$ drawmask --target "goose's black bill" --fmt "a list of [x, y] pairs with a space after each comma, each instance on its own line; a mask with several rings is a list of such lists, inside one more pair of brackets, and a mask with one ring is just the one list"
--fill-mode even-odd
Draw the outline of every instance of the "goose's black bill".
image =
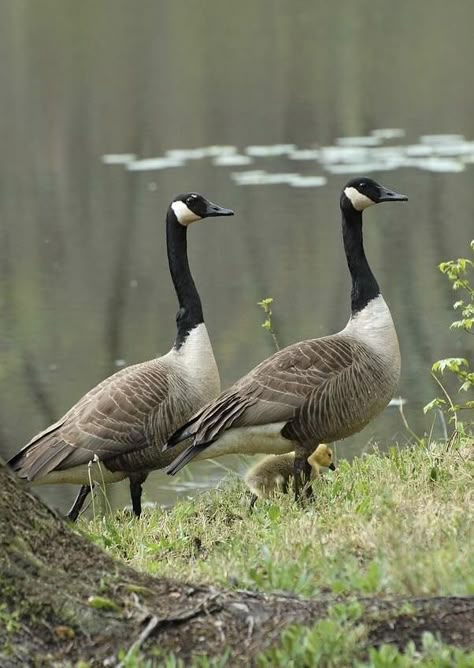
[[205, 212], [205, 217], [233, 216], [235, 211], [222, 207], [211, 202], [208, 202], [207, 208]]
[[328, 468], [333, 471], [337, 470], [336, 469], [336, 467], [334, 463], [331, 463]]
[[409, 201], [407, 196], [388, 189], [380, 185], [380, 194], [377, 202], [396, 201]]

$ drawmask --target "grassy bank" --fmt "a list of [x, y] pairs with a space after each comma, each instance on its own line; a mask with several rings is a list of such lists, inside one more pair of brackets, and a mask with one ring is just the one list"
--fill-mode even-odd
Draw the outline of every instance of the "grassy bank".
[[[188, 581], [270, 592], [284, 592], [306, 597], [325, 595], [358, 596], [474, 595], [474, 543], [473, 502], [474, 446], [465, 440], [447, 450], [445, 445], [418, 445], [401, 450], [394, 448], [386, 455], [376, 452], [356, 459], [351, 463], [339, 462], [337, 471], [316, 483], [316, 502], [301, 510], [288, 495], [257, 503], [253, 512], [248, 512], [249, 495], [241, 481], [236, 479], [225, 480], [219, 488], [178, 504], [171, 511], [147, 510], [139, 521], [122, 512], [80, 525], [101, 546], [138, 569], [161, 576]], [[356, 655], [365, 630], [360, 623], [361, 610], [348, 603], [326, 619], [327, 627], [316, 626], [312, 631], [293, 629], [283, 643], [289, 657], [312, 641], [316, 648], [321, 632], [333, 640], [338, 652], [349, 643], [343, 662]], [[465, 665], [474, 666], [474, 657], [460, 656], [465, 663], [427, 663], [376, 662], [368, 665]], [[433, 653], [441, 657], [444, 650], [427, 636], [425, 650], [417, 658]], [[276, 656], [261, 665], [279, 665]], [[292, 665], [305, 665], [303, 658]], [[345, 665], [328, 662], [320, 665]], [[345, 642], [335, 642], [339, 635]]]

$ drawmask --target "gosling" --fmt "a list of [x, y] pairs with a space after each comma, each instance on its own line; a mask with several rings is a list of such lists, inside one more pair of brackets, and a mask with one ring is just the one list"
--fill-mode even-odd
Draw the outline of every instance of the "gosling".
[[[294, 474], [294, 466], [295, 452], [286, 454], [268, 456], [249, 469], [245, 477], [245, 481], [248, 487], [253, 494], [250, 504], [251, 509], [258, 498], [268, 498], [277, 491], [287, 493], [290, 481]], [[323, 466], [335, 471], [332, 450], [325, 444], [320, 444], [307, 460], [311, 467], [311, 479], [313, 480], [320, 475], [320, 470]]]

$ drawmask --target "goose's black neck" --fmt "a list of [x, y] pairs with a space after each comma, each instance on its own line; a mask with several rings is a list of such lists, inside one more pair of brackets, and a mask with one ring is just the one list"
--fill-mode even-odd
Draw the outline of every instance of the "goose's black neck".
[[170, 207], [167, 214], [167, 248], [169, 267], [179, 304], [179, 309], [176, 316], [177, 332], [174, 347], [179, 350], [192, 329], [204, 321], [201, 301], [190, 271], [187, 254], [187, 226], [179, 224], [174, 212]]
[[380, 294], [380, 290], [377, 282], [371, 270], [366, 257], [363, 245], [362, 222], [362, 212], [354, 210], [352, 207], [349, 211], [342, 207], [342, 221], [344, 248], [346, 254], [347, 262], [352, 279], [351, 302], [351, 306], [352, 316], [361, 311], [369, 302]]

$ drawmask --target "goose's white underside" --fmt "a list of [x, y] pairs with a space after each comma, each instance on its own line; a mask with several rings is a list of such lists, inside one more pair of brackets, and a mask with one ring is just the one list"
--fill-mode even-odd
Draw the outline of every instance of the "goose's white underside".
[[212, 458], [229, 454], [285, 454], [294, 450], [294, 443], [281, 435], [281, 431], [287, 422], [278, 422], [265, 425], [233, 428], [225, 431], [218, 441], [210, 445], [202, 452], [195, 456], [195, 460]]
[[126, 478], [128, 474], [121, 472], [113, 472], [108, 470], [103, 463], [99, 465], [99, 463], [93, 463], [90, 467], [90, 473], [88, 464], [78, 466], [65, 470], [52, 471], [40, 479], [33, 481], [33, 485], [61, 484], [59, 483], [85, 485], [90, 484], [90, 480], [95, 483], [111, 483], [120, 481]]
[[[278, 422], [273, 424], [228, 429], [216, 443], [212, 444], [196, 456], [194, 460], [207, 459], [230, 454], [285, 454], [294, 450], [294, 443], [280, 435], [286, 422]], [[117, 482], [127, 477], [125, 473], [108, 471], [104, 464], [93, 463], [90, 467], [90, 476], [88, 464], [61, 471], [53, 471], [33, 484], [55, 484], [60, 483], [81, 484], [89, 484], [90, 480], [97, 483], [105, 482], [106, 483]]]

